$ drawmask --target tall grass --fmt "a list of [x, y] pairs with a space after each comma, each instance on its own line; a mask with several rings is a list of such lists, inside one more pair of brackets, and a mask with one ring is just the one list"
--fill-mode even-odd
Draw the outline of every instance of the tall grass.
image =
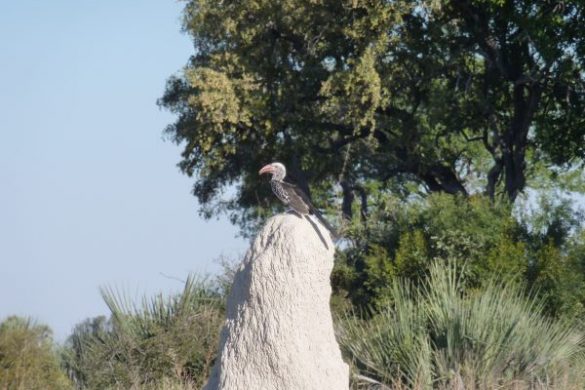
[[529, 301], [512, 280], [490, 280], [480, 289], [465, 294], [460, 269], [452, 264], [447, 266], [437, 263], [431, 267], [430, 276], [425, 286], [416, 289], [406, 281], [397, 282], [393, 287], [394, 302], [367, 322], [354, 315], [342, 318], [338, 333], [342, 347], [360, 373], [392, 388], [487, 389], [581, 389], [585, 388], [585, 376], [584, 335], [575, 324], [547, 319], [544, 315], [541, 301]]
[[137, 305], [124, 295], [110, 288], [102, 289], [102, 295], [111, 313], [110, 319], [86, 323], [78, 326], [68, 341], [65, 363], [68, 372], [79, 388], [138, 389], [162, 388], [199, 389], [207, 376], [215, 355], [220, 327], [223, 320], [223, 298], [214, 287], [202, 280], [189, 277], [182, 292], [176, 296], [166, 297], [160, 295], [150, 298], [145, 298]]

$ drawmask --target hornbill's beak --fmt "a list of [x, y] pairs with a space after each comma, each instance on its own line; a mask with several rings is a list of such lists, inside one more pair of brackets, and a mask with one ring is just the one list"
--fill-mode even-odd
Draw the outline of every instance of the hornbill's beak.
[[260, 175], [267, 173], [273, 173], [274, 169], [275, 168], [271, 165], [273, 164], [268, 164], [261, 168], [261, 170], [259, 172]]

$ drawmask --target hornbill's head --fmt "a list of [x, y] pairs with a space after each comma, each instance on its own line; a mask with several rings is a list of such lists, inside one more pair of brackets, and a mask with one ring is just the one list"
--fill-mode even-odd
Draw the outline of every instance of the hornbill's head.
[[282, 163], [278, 162], [274, 162], [272, 163], [264, 166], [259, 172], [259, 174], [263, 174], [268, 173], [272, 174], [272, 180], [283, 180], [286, 175], [286, 169], [284, 165]]

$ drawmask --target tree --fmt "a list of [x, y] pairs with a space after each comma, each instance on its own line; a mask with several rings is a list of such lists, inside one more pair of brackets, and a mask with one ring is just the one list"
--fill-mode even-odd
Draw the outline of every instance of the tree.
[[[274, 159], [283, 160], [306, 191], [310, 183], [318, 203], [331, 200], [339, 187], [342, 195], [341, 209], [347, 218], [354, 213], [353, 203], [360, 203], [360, 214], [366, 219], [372, 198], [371, 185], [379, 191], [393, 190], [406, 195], [414, 191], [460, 194], [486, 193], [492, 200], [502, 196], [513, 202], [535, 176], [559, 175], [582, 162], [585, 155], [585, 38], [581, 31], [584, 19], [584, 3], [524, 0], [373, 1], [287, 0], [277, 2], [258, 0], [213, 2], [204, 0], [190, 0], [185, 6], [184, 29], [192, 36], [196, 51], [181, 75], [169, 78], [165, 94], [158, 103], [177, 115], [177, 120], [166, 129], [168, 136], [184, 146], [180, 167], [185, 174], [197, 176], [193, 191], [207, 217], [225, 211], [245, 229], [262, 215], [266, 188], [258, 185], [257, 167]], [[237, 191], [225, 195], [228, 186], [235, 186]]]
[[60, 362], [53, 348], [51, 331], [47, 326], [38, 324], [29, 319], [12, 316], [0, 323], [0, 389], [29, 389], [33, 390], [40, 389], [71, 389], [72, 385], [60, 368]]

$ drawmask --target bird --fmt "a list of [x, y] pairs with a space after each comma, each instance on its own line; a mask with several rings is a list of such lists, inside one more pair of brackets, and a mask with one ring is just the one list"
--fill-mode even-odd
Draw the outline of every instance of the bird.
[[293, 210], [300, 216], [303, 216], [313, 223], [308, 216], [313, 215], [318, 219], [320, 223], [328, 229], [333, 239], [338, 237], [336, 231], [325, 219], [321, 214], [313, 205], [308, 195], [296, 185], [289, 181], [285, 181], [286, 175], [286, 167], [281, 162], [273, 162], [261, 168], [259, 172], [260, 175], [270, 173], [271, 175], [270, 185], [273, 192], [280, 201]]

